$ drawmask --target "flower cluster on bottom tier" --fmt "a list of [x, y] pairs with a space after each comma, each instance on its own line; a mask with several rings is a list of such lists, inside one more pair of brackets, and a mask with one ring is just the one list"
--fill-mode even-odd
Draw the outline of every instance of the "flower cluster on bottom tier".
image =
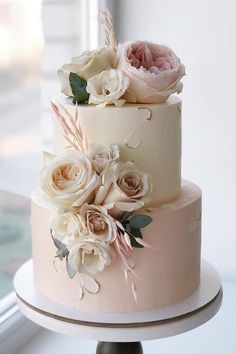
[[[65, 262], [57, 262], [55, 268], [52, 261], [55, 254], [55, 247], [51, 239], [49, 228], [52, 212], [40, 197], [39, 192], [35, 191], [32, 197], [32, 229], [34, 276], [36, 287], [42, 295], [56, 302], [82, 311], [103, 312], [129, 312], [146, 311], [165, 307], [182, 300], [191, 294], [198, 287], [200, 279], [201, 222], [201, 190], [191, 182], [183, 182], [180, 196], [174, 200], [157, 208], [150, 209], [149, 214], [153, 220], [149, 225], [142, 230], [143, 239], [151, 248], [133, 248], [132, 257], [135, 264], [135, 271], [137, 277], [130, 275], [128, 284], [125, 278], [120, 257], [113, 258], [111, 264], [105, 267], [103, 271], [96, 273], [95, 282], [84, 273], [77, 273], [73, 279], [68, 278]], [[135, 280], [135, 289], [137, 296], [137, 303], [134, 299], [130, 277]], [[133, 213], [143, 213], [145, 208]], [[99, 292], [93, 295], [99, 288]], [[81, 300], [82, 294], [86, 294]]]

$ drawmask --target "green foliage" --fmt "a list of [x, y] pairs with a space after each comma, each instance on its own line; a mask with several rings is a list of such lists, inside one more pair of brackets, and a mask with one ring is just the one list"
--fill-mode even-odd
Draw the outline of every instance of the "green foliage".
[[55, 247], [56, 245], [57, 250], [56, 255], [55, 257], [60, 259], [62, 261], [65, 257], [66, 259], [66, 267], [67, 273], [70, 279], [74, 278], [75, 275], [77, 271], [69, 264], [68, 260], [69, 252], [65, 244], [63, 244], [60, 240], [56, 239], [53, 235], [52, 229], [50, 229], [50, 231]]
[[132, 247], [141, 248], [145, 247], [139, 243], [138, 242], [136, 239], [136, 238], [133, 234], [128, 232], [128, 234], [129, 234]]
[[145, 227], [151, 223], [153, 219], [150, 216], [146, 215], [135, 215], [131, 217], [130, 222], [131, 227], [135, 229], [140, 229]]
[[66, 247], [66, 245], [65, 245], [59, 240], [53, 237], [53, 234], [52, 237], [54, 244], [55, 245], [57, 249], [60, 253], [62, 256], [64, 253], [64, 257], [67, 256], [68, 252], [69, 253]]
[[81, 78], [76, 74], [71, 72], [69, 75], [69, 81], [73, 95], [74, 95], [73, 100], [73, 102], [74, 104], [79, 103], [83, 103], [88, 102], [89, 97], [89, 93], [86, 91], [87, 83], [86, 81]]
[[52, 229], [50, 229], [51, 236], [54, 244], [57, 249], [56, 256], [57, 257], [61, 260], [63, 260], [66, 256], [67, 258], [69, 254], [69, 250], [68, 252], [66, 245], [61, 242], [60, 240], [56, 239], [53, 235]]
[[68, 260], [68, 255], [66, 258], [66, 265], [67, 273], [70, 279], [73, 279], [77, 272], [69, 263]]
[[[121, 221], [124, 228], [130, 237], [130, 239], [132, 247], [143, 248], [144, 246], [138, 243], [137, 238], [143, 238], [140, 228], [141, 229], [145, 227], [151, 223], [153, 219], [150, 217], [146, 215], [133, 215], [133, 217], [131, 213], [125, 213]], [[122, 232], [121, 228], [119, 232]]]

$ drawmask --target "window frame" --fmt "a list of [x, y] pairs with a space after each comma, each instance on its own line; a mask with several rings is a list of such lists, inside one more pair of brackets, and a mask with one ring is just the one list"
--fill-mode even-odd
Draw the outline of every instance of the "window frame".
[[[1, 352], [10, 354], [17, 352], [17, 350], [31, 339], [35, 335], [41, 330], [41, 328], [26, 318], [21, 311], [19, 306], [16, 300], [16, 295], [14, 291], [13, 291], [0, 300], [0, 342]], [[12, 340], [12, 336], [14, 333], [14, 340]]]
[[[17, 303], [17, 297], [14, 290], [0, 300], [0, 342], [1, 352], [10, 354], [14, 353], [42, 330], [42, 328], [26, 318], [21, 311], [19, 306]], [[83, 28], [87, 28], [87, 32], [84, 37], [82, 46], [88, 50], [92, 49], [99, 44], [100, 35], [98, 27], [96, 32], [94, 21], [89, 21], [90, 18], [95, 16], [94, 9], [95, 8], [106, 8], [108, 4], [108, 0], [96, 0], [97, 2], [96, 7], [94, 7], [94, 0], [81, 0], [81, 9], [83, 12], [82, 19], [83, 17]], [[0, 6], [10, 6], [15, 1], [9, 0], [0, 0]], [[12, 336], [14, 333], [14, 340], [12, 340]]]

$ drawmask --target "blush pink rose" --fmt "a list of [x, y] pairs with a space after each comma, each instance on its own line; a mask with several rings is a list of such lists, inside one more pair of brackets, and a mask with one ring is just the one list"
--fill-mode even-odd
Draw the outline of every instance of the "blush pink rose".
[[171, 49], [165, 46], [143, 41], [138, 41], [134, 42], [128, 42], [119, 45], [118, 52], [119, 61], [118, 62], [118, 69], [122, 70], [125, 75], [130, 79], [130, 86], [123, 97], [129, 102], [146, 103], [161, 103], [166, 101], [171, 94], [176, 93], [180, 93], [182, 90], [182, 84], [180, 81], [185, 74], [185, 68], [176, 55]]

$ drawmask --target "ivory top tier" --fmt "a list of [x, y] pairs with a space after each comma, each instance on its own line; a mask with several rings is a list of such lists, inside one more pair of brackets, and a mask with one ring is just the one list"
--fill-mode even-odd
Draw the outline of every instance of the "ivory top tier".
[[[94, 105], [79, 105], [78, 111], [79, 115], [78, 120], [83, 132], [89, 143], [118, 144], [120, 147], [120, 159], [126, 161], [132, 161], [144, 171], [152, 176], [153, 182], [153, 188], [151, 206], [155, 206], [174, 199], [179, 196], [181, 185], [181, 100], [175, 96], [171, 96], [165, 103], [159, 104], [126, 104], [122, 107], [108, 106], [104, 108], [99, 108]], [[63, 136], [61, 125], [54, 119], [55, 124], [54, 135], [54, 153], [60, 153], [68, 144]], [[62, 96], [54, 101], [60, 110], [65, 109], [75, 117], [76, 106], [71, 103], [71, 99]]]

